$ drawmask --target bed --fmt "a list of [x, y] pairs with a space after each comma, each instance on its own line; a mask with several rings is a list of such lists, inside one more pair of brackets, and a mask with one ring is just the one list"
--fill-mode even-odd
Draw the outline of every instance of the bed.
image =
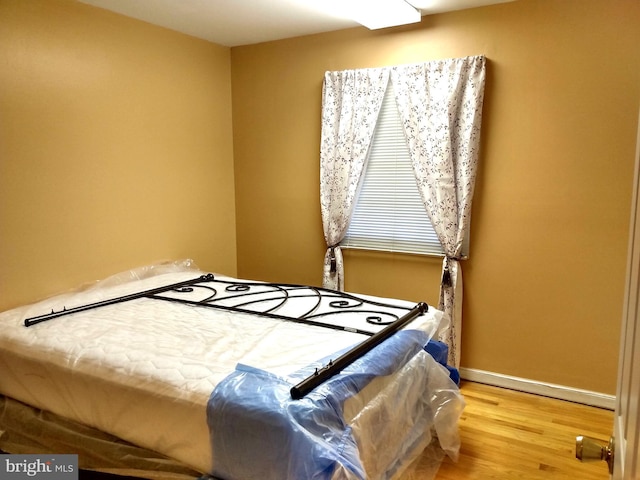
[[433, 474], [445, 453], [455, 459], [459, 448], [457, 422], [464, 404], [441, 347], [432, 337], [442, 325], [442, 313], [424, 304], [336, 292], [308, 286], [270, 284], [202, 272], [190, 260], [149, 266], [119, 274], [83, 288], [0, 314], [0, 450], [10, 453], [78, 453], [80, 468], [153, 479], [221, 478], [226, 480], [275, 479], [365, 479], [408, 478], [418, 458], [433, 460]]

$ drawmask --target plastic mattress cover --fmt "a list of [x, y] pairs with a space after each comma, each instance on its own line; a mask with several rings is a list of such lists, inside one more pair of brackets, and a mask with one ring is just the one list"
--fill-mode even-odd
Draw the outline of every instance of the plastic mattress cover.
[[80, 469], [96, 471], [118, 475], [157, 480], [192, 480], [202, 474], [177, 461], [153, 451], [128, 443], [117, 437], [41, 409], [37, 409], [7, 397], [0, 396], [0, 450], [16, 454], [51, 454], [70, 453], [78, 455], [78, 465]]
[[[457, 423], [463, 405], [447, 371], [424, 351], [425, 333], [404, 329], [299, 400], [292, 400], [289, 393], [291, 386], [309, 375], [331, 359], [325, 358], [284, 378], [265, 371], [241, 365], [215, 388], [208, 405], [208, 417], [215, 462], [214, 476], [226, 479], [337, 479], [396, 478], [403, 473], [436, 435], [443, 451], [456, 458], [459, 446]], [[351, 405], [348, 401], [369, 386], [377, 392], [373, 398], [360, 398]], [[388, 387], [371, 385], [374, 381], [384, 382], [392, 373], [400, 376]], [[423, 468], [421, 478], [428, 478]], [[233, 425], [232, 431], [223, 427]]]
[[[207, 407], [213, 453], [216, 459], [214, 473], [225, 479], [283, 478], [411, 478], [420, 459], [419, 478], [428, 479], [435, 475], [443, 454], [457, 460], [459, 445], [457, 423], [465, 403], [457, 387], [449, 378], [449, 372], [421, 348], [429, 339], [424, 332], [407, 328], [375, 354], [370, 353], [300, 401], [291, 401], [288, 388], [324, 362], [326, 358], [286, 375], [249, 365], [240, 365], [215, 388]], [[0, 449], [25, 453], [34, 448], [42, 434], [48, 432], [47, 448], [58, 452], [69, 445], [63, 438], [75, 438], [75, 444], [87, 444], [83, 436], [99, 440], [89, 443], [91, 455], [84, 456], [84, 468], [157, 479], [183, 478], [198, 474], [179, 462], [54, 415], [44, 415], [34, 408], [19, 428], [12, 428], [16, 415], [16, 406], [6, 399], [0, 406]], [[82, 288], [83, 291], [104, 288], [167, 273], [198, 270], [191, 260], [153, 265], [123, 273]], [[405, 381], [391, 381], [390, 373]], [[235, 465], [231, 471], [226, 470], [229, 465]]]

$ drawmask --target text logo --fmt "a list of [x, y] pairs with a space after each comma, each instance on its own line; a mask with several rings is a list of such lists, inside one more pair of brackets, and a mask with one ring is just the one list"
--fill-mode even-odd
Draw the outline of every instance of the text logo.
[[78, 456], [69, 454], [59, 455], [39, 455], [34, 454], [26, 455], [1, 454], [0, 457], [0, 479], [5, 480], [78, 480]]

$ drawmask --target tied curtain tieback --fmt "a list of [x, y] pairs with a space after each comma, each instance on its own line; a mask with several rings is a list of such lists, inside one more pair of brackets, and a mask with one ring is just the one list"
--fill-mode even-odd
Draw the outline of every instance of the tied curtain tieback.
[[335, 273], [337, 269], [337, 262], [335, 254], [335, 249], [340, 245], [331, 245], [333, 246], [329, 246], [330, 252], [330, 273]]
[[461, 257], [445, 256], [445, 265], [443, 271], [441, 283], [443, 287], [452, 287], [453, 285], [451, 276], [449, 268], [450, 261], [460, 261]]

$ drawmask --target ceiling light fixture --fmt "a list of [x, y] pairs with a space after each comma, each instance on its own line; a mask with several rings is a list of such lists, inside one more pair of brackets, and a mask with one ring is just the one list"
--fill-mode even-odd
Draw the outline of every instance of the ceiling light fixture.
[[377, 29], [407, 24], [420, 22], [421, 18], [421, 12], [406, 1], [402, 0], [315, 0], [312, 2], [317, 8], [343, 18], [350, 18], [370, 29]]
[[352, 18], [369, 29], [377, 29], [420, 22], [422, 13], [404, 0], [351, 0], [344, 3], [351, 4], [352, 12]]
[[420, 21], [420, 11], [403, 0], [352, 0], [344, 3], [350, 3], [353, 8], [351, 17], [357, 22], [372, 30], [380, 28], [394, 27], [398, 25], [405, 25], [409, 23], [416, 23]]

